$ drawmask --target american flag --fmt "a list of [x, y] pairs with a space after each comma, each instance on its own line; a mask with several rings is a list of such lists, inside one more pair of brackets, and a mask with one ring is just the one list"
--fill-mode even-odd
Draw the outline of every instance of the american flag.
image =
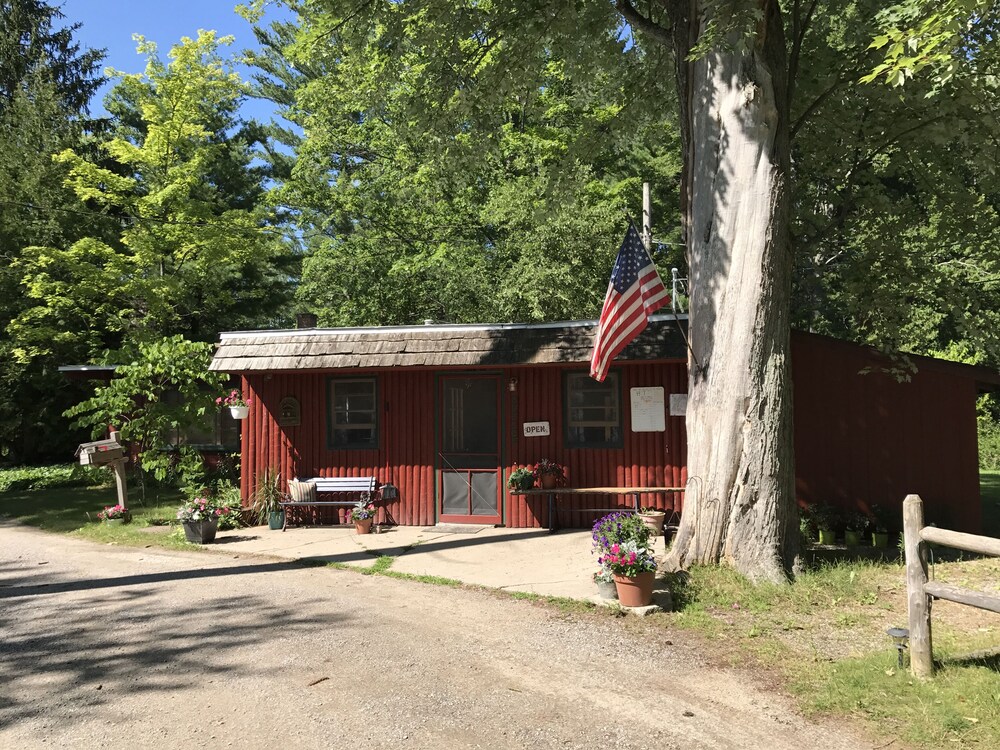
[[601, 383], [605, 380], [611, 361], [646, 327], [648, 319], [655, 311], [669, 302], [669, 295], [634, 225], [630, 224], [613, 268], [595, 339], [590, 372], [591, 376]]

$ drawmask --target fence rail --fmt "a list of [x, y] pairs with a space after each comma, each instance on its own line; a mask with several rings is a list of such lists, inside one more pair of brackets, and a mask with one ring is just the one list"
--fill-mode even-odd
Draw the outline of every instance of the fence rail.
[[906, 569], [911, 670], [914, 676], [921, 678], [932, 677], [934, 670], [931, 629], [931, 611], [933, 599], [941, 599], [1000, 613], [1000, 596], [929, 580], [927, 546], [932, 543], [980, 554], [1000, 556], [1000, 539], [924, 526], [923, 503], [919, 495], [908, 495], [903, 502], [903, 522]]

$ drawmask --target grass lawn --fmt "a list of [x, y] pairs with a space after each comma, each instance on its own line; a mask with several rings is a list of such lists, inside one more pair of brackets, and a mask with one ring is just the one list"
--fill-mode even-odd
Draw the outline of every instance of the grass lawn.
[[150, 545], [171, 548], [199, 548], [186, 542], [181, 529], [174, 527], [169, 533], [153, 533], [151, 522], [161, 519], [173, 519], [181, 502], [181, 493], [173, 490], [160, 491], [155, 501], [149, 496], [144, 504], [135, 495], [129, 499], [129, 509], [132, 515], [132, 523], [118, 526], [106, 526], [98, 521], [97, 515], [103, 508], [118, 503], [114, 487], [73, 487], [20, 491], [0, 494], [0, 516], [13, 518], [25, 524], [48, 531], [67, 534], [104, 543], [113, 543], [143, 547]]
[[[675, 587], [680, 597], [679, 611], [656, 617], [663, 624], [695, 629], [708, 639], [715, 654], [731, 664], [760, 672], [765, 683], [773, 676], [793, 693], [808, 713], [852, 716], [866, 721], [871, 731], [916, 747], [935, 748], [954, 746], [973, 748], [1000, 748], [1000, 618], [995, 614], [946, 602], [935, 602], [932, 622], [935, 659], [941, 663], [937, 677], [927, 682], [914, 681], [906, 670], [898, 671], [895, 651], [885, 631], [890, 627], [907, 625], [904, 571], [899, 564], [854, 561], [820, 567], [799, 577], [792, 586], [752, 586], [729, 570], [710, 568], [692, 570], [687, 582]], [[936, 579], [1000, 593], [1000, 560], [993, 558], [935, 565]]]

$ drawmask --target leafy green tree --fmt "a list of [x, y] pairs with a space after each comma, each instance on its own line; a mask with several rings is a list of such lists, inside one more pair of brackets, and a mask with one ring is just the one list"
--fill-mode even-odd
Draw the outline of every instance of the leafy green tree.
[[[456, 138], [428, 137], [411, 101], [413, 82], [406, 73], [390, 80], [379, 73], [381, 63], [350, 51], [350, 40], [336, 31], [322, 42], [333, 51], [318, 54], [309, 41], [311, 8], [301, 7], [305, 23], [294, 39], [286, 23], [257, 31], [268, 53], [259, 57], [259, 91], [283, 105], [283, 113], [297, 126], [288, 142], [295, 150], [295, 164], [273, 193], [276, 205], [295, 206], [295, 221], [309, 251], [297, 296], [327, 324], [413, 323], [427, 318], [456, 321], [555, 319], [588, 315], [603, 299], [609, 268], [626, 222], [624, 210], [638, 200], [641, 176], [675, 185], [679, 168], [676, 129], [664, 131], [654, 108], [632, 88], [623, 88], [636, 64], [629, 58], [614, 57], [619, 65], [579, 87], [566, 72], [572, 64], [543, 52], [539, 63], [545, 69], [541, 85], [510, 83], [495, 106], [475, 109], [475, 126], [463, 130], [461, 104], [443, 103], [441, 117], [455, 126]], [[658, 214], [669, 227], [676, 212], [676, 193], [671, 189]], [[667, 59], [660, 59], [654, 90], [666, 96]], [[417, 62], [421, 52], [407, 48], [406, 57]], [[668, 261], [677, 264], [681, 253], [674, 252]]]
[[[69, 409], [65, 415], [76, 418], [76, 425], [91, 429], [95, 437], [101, 435], [110, 423], [120, 428], [121, 440], [138, 453], [140, 476], [148, 475], [161, 483], [174, 473], [187, 488], [198, 489], [205, 479], [203, 463], [198, 451], [183, 444], [168, 451], [168, 436], [178, 430], [197, 425], [211, 411], [217, 408], [213, 400], [224, 384], [225, 376], [208, 370], [213, 345], [203, 342], [191, 342], [178, 335], [153, 342], [139, 344], [137, 361], [117, 367], [114, 379], [106, 386], [99, 387], [94, 396]], [[142, 481], [143, 495], [147, 481]]]
[[64, 326], [66, 308], [86, 308], [98, 296], [107, 299], [115, 312], [94, 321], [89, 331], [97, 350], [99, 337], [107, 349], [179, 332], [196, 339], [212, 339], [221, 328], [260, 326], [281, 314], [288, 289], [288, 246], [266, 223], [258, 205], [262, 194], [261, 175], [251, 164], [253, 153], [246, 139], [230, 135], [238, 123], [234, 116], [243, 94], [242, 83], [218, 49], [229, 39], [217, 40], [213, 32], [201, 32], [196, 40], [185, 38], [171, 50], [169, 63], [160, 62], [154, 46], [139, 37], [139, 50], [150, 55], [145, 74], [124, 76], [112, 97], [118, 109], [133, 107], [138, 116], [124, 119], [117, 136], [100, 145], [112, 163], [104, 165], [68, 148], [55, 158], [68, 168], [67, 184], [92, 208], [125, 216], [118, 241], [110, 244], [91, 237], [65, 250], [38, 247], [27, 254], [21, 282], [34, 305], [15, 319], [9, 328], [25, 359], [43, 354], [53, 341], [81, 325]]
[[[31, 304], [20, 287], [23, 248], [38, 245], [64, 247], [84, 236], [108, 237], [114, 222], [93, 213], [63, 184], [65, 169], [52, 161], [52, 155], [68, 147], [91, 152], [101, 127], [86, 114], [90, 98], [103, 81], [99, 71], [103, 51], [82, 49], [73, 39], [77, 26], [59, 27], [63, 16], [58, 7], [35, 0], [1, 0], [0, 5], [0, 329], [6, 331], [8, 324]], [[0, 338], [0, 460], [17, 463], [67, 457], [77, 439], [60, 415], [65, 405], [77, 399], [81, 389], [58, 374], [57, 367], [91, 353], [72, 337], [62, 342], [64, 348], [28, 362], [16, 356], [16, 343], [5, 335]]]

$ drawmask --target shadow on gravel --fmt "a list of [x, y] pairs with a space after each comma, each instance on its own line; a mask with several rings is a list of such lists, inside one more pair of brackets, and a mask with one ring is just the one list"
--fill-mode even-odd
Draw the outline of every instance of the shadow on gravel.
[[[332, 632], [352, 618], [349, 612], [333, 610], [325, 599], [299, 597], [286, 606], [274, 603], [268, 577], [251, 583], [263, 593], [232, 595], [232, 576], [298, 570], [303, 567], [286, 564], [265, 564], [120, 577], [103, 580], [70, 581], [2, 593], [8, 600], [0, 609], [0, 728], [39, 718], [48, 726], [86, 721], [101, 705], [111, 705], [123, 694], [146, 694], [153, 704], [163, 701], [180, 689], [258, 673], [267, 668], [253, 658], [254, 647], [282, 638], [294, 652], [295, 638], [319, 631]], [[17, 599], [13, 596], [92, 590], [96, 593], [82, 597]], [[155, 583], [204, 579], [204, 583], [172, 588], [169, 593]]]
[[0, 590], [0, 599], [8, 599], [22, 597], [63, 593], [67, 592], [141, 585], [164, 582], [272, 572], [281, 572], [300, 569], [302, 566], [292, 562], [261, 564], [223, 567], [193, 570], [183, 570], [112, 578], [72, 580], [67, 581], [53, 580], [42, 583], [32, 583], [30, 577], [22, 580], [7, 578]]

